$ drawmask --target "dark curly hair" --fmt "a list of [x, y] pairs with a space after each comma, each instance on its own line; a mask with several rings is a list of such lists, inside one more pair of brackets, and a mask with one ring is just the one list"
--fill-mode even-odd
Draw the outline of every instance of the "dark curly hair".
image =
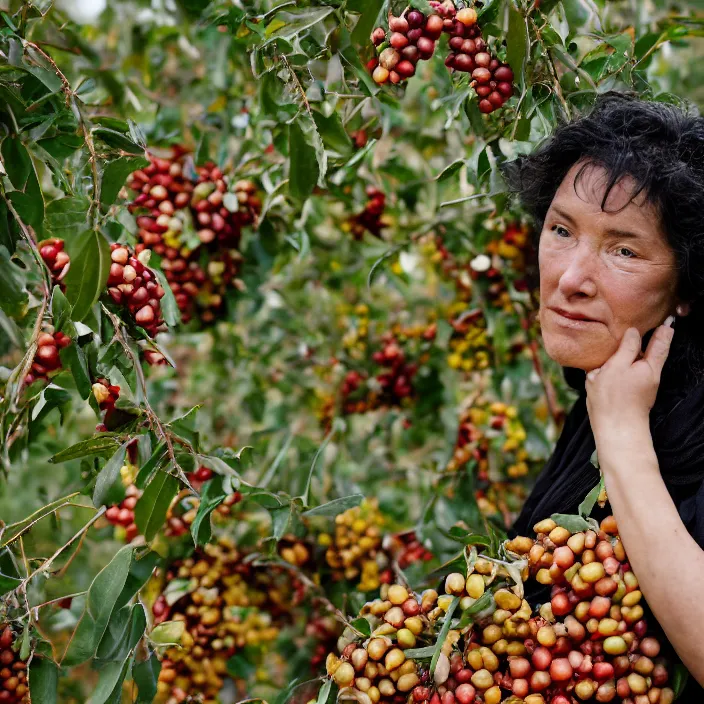
[[690, 104], [682, 106], [645, 100], [630, 94], [611, 91], [598, 96], [589, 113], [570, 122], [562, 122], [549, 137], [531, 153], [503, 163], [500, 168], [510, 190], [532, 217], [539, 234], [555, 194], [570, 168], [579, 161], [604, 168], [609, 178], [601, 207], [603, 211], [612, 187], [624, 176], [632, 177], [636, 185], [631, 200], [642, 192], [659, 213], [662, 227], [674, 252], [678, 269], [678, 295], [692, 305], [689, 315], [677, 320], [673, 343], [666, 367], [685, 366], [691, 377], [704, 380], [704, 120]]

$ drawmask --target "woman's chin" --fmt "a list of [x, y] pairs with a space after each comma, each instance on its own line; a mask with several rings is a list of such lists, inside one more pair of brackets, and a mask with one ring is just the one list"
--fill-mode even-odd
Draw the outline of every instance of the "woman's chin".
[[583, 370], [588, 372], [601, 366], [607, 361], [610, 355], [605, 355], [594, 350], [589, 350], [582, 347], [571, 344], [552, 343], [545, 338], [544, 345], [547, 353], [549, 357], [561, 366], [574, 368]]

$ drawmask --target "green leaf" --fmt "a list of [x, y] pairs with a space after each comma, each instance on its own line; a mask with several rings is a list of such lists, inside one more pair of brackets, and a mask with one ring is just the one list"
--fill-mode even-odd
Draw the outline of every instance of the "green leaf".
[[124, 134], [116, 130], [100, 127], [92, 129], [93, 135], [115, 149], [121, 150], [135, 156], [142, 157], [144, 149], [134, 142]]
[[124, 463], [126, 453], [126, 449], [128, 442], [124, 442], [117, 450], [107, 462], [99, 474], [96, 480], [93, 496], [93, 504], [97, 508], [107, 503], [113, 486], [120, 478], [120, 470]]
[[10, 181], [15, 189], [19, 191], [24, 191], [30, 176], [33, 171], [33, 165], [27, 149], [18, 138], [7, 137], [3, 141], [0, 149], [5, 170]]
[[175, 327], [181, 323], [181, 313], [176, 302], [173, 292], [159, 263], [153, 262], [156, 257], [153, 254], [150, 260], [150, 267], [156, 275], [164, 291], [164, 295], [160, 301], [161, 308], [163, 319], [169, 327]]
[[494, 597], [491, 591], [486, 591], [473, 604], [463, 611], [459, 622], [457, 626], [458, 629], [462, 629], [474, 622], [474, 617], [495, 605]]
[[432, 658], [434, 654], [436, 649], [435, 645], [432, 645], [421, 648], [410, 649], [404, 650], [404, 655], [405, 653], [407, 659], [411, 659], [415, 660], [426, 659]]
[[314, 147], [309, 144], [298, 121], [289, 124], [289, 194], [296, 200], [305, 200], [311, 193], [318, 180], [319, 169]]
[[154, 652], [148, 659], [133, 665], [132, 672], [132, 677], [138, 688], [138, 696], [136, 704], [151, 704], [157, 693], [157, 685], [158, 679], [161, 669], [161, 662]]
[[192, 408], [185, 414], [174, 419], [168, 424], [171, 431], [191, 444], [194, 448], [198, 447], [199, 434], [196, 428], [196, 415], [201, 406], [197, 405]]
[[113, 435], [102, 435], [97, 437], [82, 441], [67, 448], [52, 456], [48, 461], [56, 464], [83, 457], [98, 454], [112, 453], [117, 449], [119, 444]]
[[71, 266], [65, 278], [66, 290], [66, 297], [73, 307], [72, 316], [73, 321], [80, 321], [88, 316], [93, 305], [105, 289], [111, 264], [109, 243], [101, 233], [88, 230], [77, 237], [74, 244], [67, 243], [67, 247], [71, 260]]
[[334, 11], [333, 7], [316, 8], [312, 7], [278, 12], [269, 22], [266, 29], [266, 40], [260, 45], [263, 47], [278, 39], [290, 40], [311, 27], [318, 24]]
[[444, 619], [443, 625], [435, 643], [435, 648], [430, 665], [430, 673], [433, 675], [444, 643], [450, 628], [452, 617], [458, 605], [460, 600], [458, 596], [454, 596], [449, 606]]
[[579, 515], [585, 518], [589, 517], [593, 509], [604, 486], [604, 478], [602, 474], [598, 483], [587, 495], [578, 508]]
[[316, 700], [316, 704], [327, 704], [328, 699], [330, 694], [333, 682], [332, 678], [326, 678], [319, 692]]
[[338, 425], [334, 423], [333, 427], [324, 439], [317, 451], [312, 461], [308, 474], [304, 491], [302, 497], [304, 507], [307, 507], [309, 502], [310, 489], [316, 466], [318, 459], [328, 445], [337, 429]]
[[491, 542], [487, 536], [480, 534], [476, 534], [466, 530], [458, 526], [453, 526], [447, 534], [451, 539], [466, 545], [480, 545], [489, 546]]
[[21, 278], [22, 270], [13, 263], [7, 251], [4, 247], [0, 246], [0, 268], [3, 272], [0, 276], [0, 307], [9, 317], [18, 319], [24, 317], [28, 302], [28, 295], [21, 282]]
[[123, 156], [108, 162], [103, 171], [101, 183], [100, 196], [101, 203], [106, 207], [112, 205], [117, 198], [120, 190], [122, 188], [130, 174], [137, 170], [149, 165], [150, 161], [142, 156], [138, 157]]
[[343, 125], [340, 116], [337, 112], [333, 112], [328, 118], [318, 111], [312, 112], [316, 127], [322, 139], [324, 145], [328, 148], [342, 155], [348, 155], [352, 150], [352, 142]]
[[98, 646], [104, 635], [118, 598], [122, 591], [129, 573], [133, 550], [129, 545], [119, 550], [108, 565], [100, 571], [93, 581], [89, 589], [85, 608], [62, 661], [62, 665], [70, 667], [84, 662], [95, 655]]
[[178, 489], [179, 483], [178, 479], [164, 471], [159, 471], [146, 488], [135, 506], [135, 521], [146, 541], [151, 542], [160, 528], [163, 526], [169, 506]]
[[351, 626], [360, 633], [366, 638], [371, 637], [371, 625], [369, 621], [363, 617], [354, 619], [351, 623]]
[[91, 694], [91, 704], [104, 704], [112, 699], [113, 692], [122, 685], [129, 665], [127, 661], [123, 662], [117, 661], [115, 662], [110, 662], [101, 669], [97, 685]]
[[551, 515], [552, 520], [554, 520], [557, 525], [567, 529], [572, 533], [589, 530], [591, 526], [582, 516], [565, 514], [556, 514]]
[[371, 33], [377, 22], [383, 3], [378, 0], [348, 0], [346, 8], [349, 11], [361, 14], [350, 37], [353, 44], [365, 46], [369, 41]]
[[36, 230], [39, 235], [43, 234], [44, 205], [41, 193], [38, 195], [32, 195], [18, 191], [13, 191], [7, 194], [7, 198], [12, 204], [23, 222]]
[[111, 617], [106, 631], [99, 644], [96, 654], [96, 659], [100, 661], [116, 661], [123, 662], [130, 655], [130, 651], [134, 648], [145, 633], [147, 623], [144, 606], [139, 602], [119, 609], [116, 606]]
[[[18, 573], [10, 551], [7, 547], [3, 547], [0, 551], [0, 597], [13, 590], [22, 582]], [[0, 539], [5, 539], [5, 534], [3, 533]]]
[[339, 498], [308, 510], [302, 513], [303, 517], [320, 516], [334, 516], [360, 504], [365, 496], [361, 494], [355, 494]]
[[69, 241], [76, 239], [77, 234], [85, 231], [88, 226], [88, 213], [90, 206], [90, 200], [81, 196], [67, 196], [50, 202], [46, 208], [46, 224], [53, 236]]
[[683, 692], [689, 678], [690, 673], [684, 665], [683, 663], [679, 662], [674, 665], [673, 672], [673, 680], [672, 687], [674, 691], [674, 696], [676, 700]]
[[510, 1], [509, 6], [509, 16], [508, 29], [506, 38], [507, 48], [507, 62], [513, 71], [515, 76], [516, 83], [522, 88], [525, 84], [525, 64], [528, 53], [528, 49], [529, 41], [526, 20], [518, 9]]
[[220, 476], [215, 476], [204, 484], [201, 493], [200, 502], [196, 516], [190, 527], [191, 533], [196, 546], [205, 544], [210, 541], [211, 533], [211, 522], [210, 517], [214, 509], [220, 505], [226, 496], [226, 493], [223, 488], [223, 478]]
[[[60, 498], [42, 507], [20, 521], [6, 526], [4, 531], [0, 537], [1, 542], [0, 547], [8, 545], [15, 540], [17, 536], [21, 533], [31, 524], [38, 521], [54, 512], [58, 508], [71, 502], [80, 494], [77, 492]], [[2, 561], [4, 550], [0, 554], [0, 566], [2, 566]], [[5, 569], [6, 574], [9, 571]]]
[[51, 309], [52, 321], [56, 331], [63, 331], [63, 327], [70, 318], [71, 311], [71, 307], [62, 291], [59, 285], [55, 285], [52, 292], [51, 303]]
[[151, 641], [158, 645], [176, 645], [180, 644], [181, 638], [185, 630], [185, 625], [184, 621], [178, 620], [168, 621], [163, 622], [154, 628], [150, 634]]
[[135, 481], [135, 484], [138, 489], [144, 489], [154, 469], [161, 465], [162, 461], [166, 458], [167, 454], [166, 443], [160, 442], [148, 460], [142, 467], [139, 472]]
[[160, 559], [159, 554], [153, 551], [139, 554], [134, 554], [133, 559], [130, 565], [129, 572], [122, 591], [115, 604], [115, 609], [120, 609], [125, 606], [140, 589], [147, 583]]
[[41, 702], [41, 704], [57, 704], [59, 669], [57, 665], [51, 659], [44, 657], [39, 657], [35, 654], [29, 666], [29, 688], [32, 702]]
[[60, 350], [60, 357], [64, 367], [69, 368], [73, 376], [78, 391], [82, 399], [86, 400], [90, 396], [92, 388], [86, 357], [84, 351], [74, 342], [67, 347]]

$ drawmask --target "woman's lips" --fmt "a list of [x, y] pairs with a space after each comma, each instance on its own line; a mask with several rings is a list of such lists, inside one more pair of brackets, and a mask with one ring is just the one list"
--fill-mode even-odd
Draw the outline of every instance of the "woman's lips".
[[551, 308], [549, 309], [555, 316], [556, 322], [562, 326], [574, 329], [578, 329], [589, 326], [596, 323], [602, 322], [588, 317], [584, 314], [559, 308]]

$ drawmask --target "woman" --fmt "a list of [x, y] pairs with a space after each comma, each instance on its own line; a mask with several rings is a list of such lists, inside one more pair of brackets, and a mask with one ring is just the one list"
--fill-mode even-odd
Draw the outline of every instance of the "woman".
[[534, 523], [554, 513], [576, 513], [580, 502], [599, 480], [599, 472], [589, 459], [596, 448], [610, 503], [631, 564], [650, 609], [691, 676], [681, 702], [704, 703], [704, 553], [704, 212], [704, 119], [667, 104], [647, 102], [622, 94], [608, 93], [599, 97], [589, 115], [562, 126], [533, 153], [503, 165], [508, 184], [534, 216], [539, 232], [540, 322], [547, 354], [565, 368], [567, 381], [580, 392], [556, 447], [513, 528], [519, 534], [530, 534]]

